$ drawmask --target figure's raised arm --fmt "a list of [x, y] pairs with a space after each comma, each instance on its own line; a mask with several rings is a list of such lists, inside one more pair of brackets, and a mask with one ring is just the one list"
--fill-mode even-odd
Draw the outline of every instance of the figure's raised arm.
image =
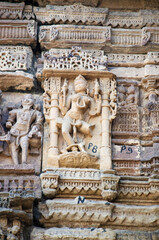
[[16, 118], [17, 110], [13, 110], [9, 112], [9, 117], [6, 123], [6, 127], [9, 128], [11, 128], [15, 122]]
[[102, 102], [101, 97], [100, 93], [98, 97], [95, 102], [92, 98], [90, 101], [90, 108], [89, 115], [92, 116], [99, 115], [101, 111]]

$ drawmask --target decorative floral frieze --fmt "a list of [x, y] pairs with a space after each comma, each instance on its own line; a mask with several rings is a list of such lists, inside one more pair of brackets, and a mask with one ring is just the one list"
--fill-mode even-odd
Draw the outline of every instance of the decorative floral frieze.
[[85, 26], [81, 25], [77, 26], [73, 25], [53, 25], [51, 26], [41, 26], [40, 28], [39, 37], [41, 46], [47, 49], [54, 47], [60, 47], [62, 43], [64, 48], [74, 45], [84, 44], [87, 47], [90, 43], [94, 44], [93, 47], [95, 49], [102, 49], [103, 46], [111, 46], [124, 48], [125, 46], [136, 47], [141, 47], [146, 45], [155, 44], [159, 44], [159, 27], [145, 27], [141, 29], [136, 29], [112, 28], [108, 26]]

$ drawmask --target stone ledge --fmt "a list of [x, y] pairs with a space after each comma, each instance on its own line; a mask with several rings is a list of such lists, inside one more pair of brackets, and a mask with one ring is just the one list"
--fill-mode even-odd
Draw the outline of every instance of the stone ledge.
[[112, 203], [106, 202], [107, 201], [87, 200], [80, 196], [75, 199], [64, 199], [46, 200], [45, 203], [39, 203], [39, 212], [41, 215], [39, 222], [46, 228], [59, 226], [62, 227], [77, 227], [77, 225], [86, 228], [90, 226], [90, 221], [92, 227], [99, 227], [101, 226], [106, 227], [110, 226], [122, 229], [129, 227], [133, 230], [141, 230], [146, 227], [148, 231], [157, 230], [159, 225], [159, 205], [147, 206], [141, 206]]

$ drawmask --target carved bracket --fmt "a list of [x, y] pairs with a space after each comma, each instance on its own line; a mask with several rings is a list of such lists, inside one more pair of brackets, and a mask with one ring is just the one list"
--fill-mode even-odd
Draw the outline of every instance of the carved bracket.
[[111, 201], [115, 199], [117, 195], [118, 187], [118, 185], [120, 177], [118, 176], [107, 174], [103, 174], [101, 177], [102, 194], [102, 197], [106, 200]]

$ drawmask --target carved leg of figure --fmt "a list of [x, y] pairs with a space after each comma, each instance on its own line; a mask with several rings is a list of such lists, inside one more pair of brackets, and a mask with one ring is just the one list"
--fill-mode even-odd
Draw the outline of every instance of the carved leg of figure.
[[13, 143], [12, 141], [9, 145], [9, 148], [11, 153], [12, 161], [13, 159], [14, 164], [18, 164], [18, 146], [16, 146], [16, 140], [14, 137]]
[[62, 134], [68, 146], [74, 144], [74, 141], [70, 134], [70, 133], [72, 129], [71, 122], [70, 124], [70, 119], [69, 118], [65, 118], [63, 123], [62, 126]]
[[22, 137], [21, 137], [20, 141], [20, 145], [22, 149], [22, 163], [25, 164], [27, 163], [28, 149], [28, 144], [29, 146], [28, 141], [28, 136], [27, 135]]

